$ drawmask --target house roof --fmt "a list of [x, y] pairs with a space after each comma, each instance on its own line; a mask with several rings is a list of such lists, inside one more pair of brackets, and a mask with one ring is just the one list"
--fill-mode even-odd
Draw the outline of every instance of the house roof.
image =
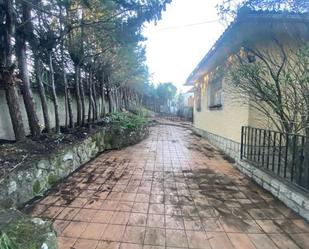
[[[244, 8], [239, 11], [237, 16], [235, 19], [226, 29], [208, 52], [198, 64], [188, 77], [184, 85], [190, 86], [201, 77], [202, 71], [205, 71], [207, 66], [212, 60], [216, 54], [220, 49], [224, 43], [227, 43], [229, 37], [237, 38], [236, 40], [231, 39], [228, 41], [235, 44], [237, 43], [238, 49], [245, 38], [240, 34], [243, 33], [244, 29], [241, 29], [241, 26], [247, 26], [247, 31], [249, 31], [251, 35], [258, 32], [258, 29], [265, 29], [265, 32], [269, 31], [270, 23], [276, 22], [281, 26], [283, 26], [283, 23], [309, 23], [309, 13], [278, 12], [270, 11], [257, 11], [251, 10], [247, 8]], [[248, 26], [252, 25], [251, 26], [257, 25], [255, 27], [248, 30]], [[225, 56], [229, 53], [228, 49], [224, 50]], [[225, 45], [230, 46], [230, 43]]]

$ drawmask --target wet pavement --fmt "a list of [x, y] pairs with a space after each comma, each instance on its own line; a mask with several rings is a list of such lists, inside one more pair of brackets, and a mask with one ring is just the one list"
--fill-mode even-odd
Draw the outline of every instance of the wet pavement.
[[221, 249], [229, 248], [260, 249], [280, 248], [289, 249], [309, 248], [309, 225], [281, 203], [231, 166], [232, 161], [202, 139], [192, 134], [189, 129], [173, 126], [158, 125], [152, 128], [150, 137], [139, 144], [117, 151], [113, 151], [103, 154], [69, 177], [54, 190], [26, 210], [34, 216], [52, 219], [58, 236], [60, 249], [112, 249], [116, 248], [135, 249], [188, 248]]

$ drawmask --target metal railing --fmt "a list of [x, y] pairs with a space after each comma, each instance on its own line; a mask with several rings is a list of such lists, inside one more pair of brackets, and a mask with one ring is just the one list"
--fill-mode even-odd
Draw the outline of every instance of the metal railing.
[[159, 113], [157, 116], [165, 119], [170, 121], [179, 122], [192, 122], [192, 120], [185, 117], [180, 116], [176, 114], [163, 113]]
[[241, 132], [241, 159], [251, 162], [255, 167], [262, 168], [275, 174], [281, 178], [290, 182], [303, 189], [309, 190], [309, 141], [308, 137], [300, 135], [283, 133], [275, 131], [243, 126]]

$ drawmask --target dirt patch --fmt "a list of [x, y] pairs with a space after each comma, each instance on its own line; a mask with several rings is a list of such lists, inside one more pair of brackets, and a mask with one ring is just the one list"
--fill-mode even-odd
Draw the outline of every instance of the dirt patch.
[[201, 138], [203, 137], [199, 134], [195, 132], [192, 132], [191, 134], [197, 137]]
[[200, 152], [201, 153], [202, 153], [210, 159], [211, 158], [215, 157], [218, 153], [218, 151], [209, 145], [208, 144], [204, 144], [192, 142], [188, 144], [190, 145], [185, 146], [187, 147], [187, 149]]
[[39, 141], [33, 141], [29, 139], [25, 141], [16, 143], [4, 140], [0, 140], [0, 179], [8, 172], [16, 168], [20, 165], [31, 161], [37, 159], [44, 157], [52, 153], [57, 150], [67, 146], [68, 145], [74, 144], [85, 139], [88, 136], [98, 131], [102, 126], [93, 126], [90, 128], [81, 128], [77, 130], [67, 130], [62, 133], [58, 135], [53, 135], [43, 134]]
[[[95, 124], [90, 127], [81, 127], [77, 129], [62, 129], [62, 134], [49, 134], [43, 133], [38, 141], [34, 141], [29, 138], [24, 141], [20, 142], [15, 142], [3, 140], [0, 140], [0, 179], [7, 175], [8, 173], [22, 165], [24, 165], [30, 162], [39, 160], [42, 158], [48, 158], [52, 154], [69, 146], [74, 145], [80, 143], [90, 136], [97, 133], [105, 127], [108, 131], [113, 130], [117, 131], [119, 125], [109, 124], [102, 122]], [[130, 130], [128, 128], [128, 133]]]
[[221, 151], [220, 154], [221, 155], [223, 159], [232, 164], [235, 164], [236, 162], [233, 158]]

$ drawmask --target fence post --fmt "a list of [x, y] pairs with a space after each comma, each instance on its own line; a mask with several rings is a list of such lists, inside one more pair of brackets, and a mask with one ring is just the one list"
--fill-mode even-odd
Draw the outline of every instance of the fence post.
[[286, 146], [285, 153], [285, 157], [284, 172], [284, 178], [286, 178], [287, 172], [288, 161], [289, 157], [288, 159], [289, 142], [289, 134], [286, 133], [286, 143], [285, 148]]
[[240, 156], [241, 161], [243, 159], [243, 155], [244, 141], [244, 126], [242, 126], [241, 129], [241, 141]]
[[302, 178], [303, 174], [304, 170], [303, 172], [304, 156], [304, 150], [305, 138], [303, 135], [301, 138], [301, 150], [300, 159], [299, 157], [300, 161], [298, 167], [298, 184], [301, 185], [302, 185], [302, 180], [303, 180]]

